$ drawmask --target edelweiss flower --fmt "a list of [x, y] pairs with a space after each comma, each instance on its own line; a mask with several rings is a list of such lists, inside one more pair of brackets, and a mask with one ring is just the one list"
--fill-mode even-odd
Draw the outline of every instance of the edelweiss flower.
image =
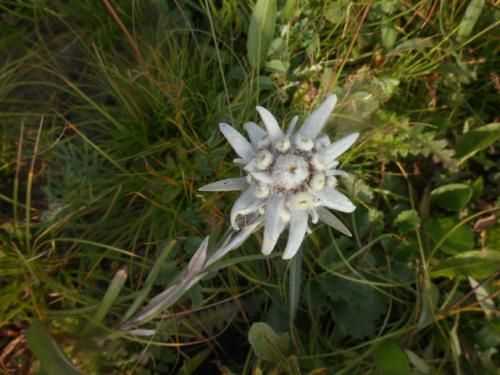
[[349, 213], [354, 211], [355, 207], [350, 200], [336, 189], [337, 183], [336, 176], [346, 174], [337, 168], [339, 164], [337, 158], [349, 148], [358, 139], [359, 133], [353, 133], [333, 143], [327, 135], [320, 134], [335, 106], [337, 99], [335, 95], [331, 95], [308, 117], [298, 131], [294, 131], [299, 117], [294, 117], [284, 133], [274, 116], [265, 108], [257, 106], [257, 110], [263, 122], [265, 130], [252, 122], [245, 123], [244, 127], [248, 134], [250, 142], [231, 126], [223, 122], [218, 126], [240, 158], [234, 160], [246, 173], [246, 177], [225, 179], [202, 187], [200, 191], [243, 191], [232, 208], [230, 217], [233, 228], [239, 230], [242, 217], [254, 217], [253, 224], [257, 221], [264, 224], [264, 233], [262, 253], [266, 255], [270, 254], [277, 242], [281, 233], [289, 226], [288, 240], [282, 259], [290, 259], [297, 253], [309, 227], [309, 219], [314, 224], [320, 220], [347, 235], [351, 235], [349, 231], [328, 209]]

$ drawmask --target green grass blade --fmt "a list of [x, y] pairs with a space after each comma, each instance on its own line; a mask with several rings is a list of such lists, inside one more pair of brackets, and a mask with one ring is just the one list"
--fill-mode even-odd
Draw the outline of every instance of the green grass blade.
[[51, 375], [79, 375], [81, 374], [74, 366], [49, 334], [45, 327], [38, 320], [34, 320], [31, 325], [26, 334], [28, 345], [31, 351], [35, 354], [36, 358], [40, 361], [42, 370]]

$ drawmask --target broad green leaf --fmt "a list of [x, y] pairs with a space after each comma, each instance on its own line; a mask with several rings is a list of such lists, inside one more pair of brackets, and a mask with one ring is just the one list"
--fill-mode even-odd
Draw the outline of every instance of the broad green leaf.
[[500, 252], [489, 250], [472, 250], [447, 259], [439, 263], [432, 269], [431, 274], [434, 277], [445, 277], [452, 278], [468, 276], [476, 278], [485, 278], [500, 270]]
[[431, 199], [432, 203], [437, 205], [442, 208], [453, 211], [459, 211], [465, 207], [472, 197], [472, 189], [469, 185], [461, 183], [454, 183], [441, 186], [435, 189], [431, 193]]
[[386, 16], [383, 22], [383, 24], [381, 28], [381, 39], [383, 47], [389, 50], [393, 48], [397, 40], [398, 33], [392, 21], [390, 21], [390, 17]]
[[404, 234], [413, 231], [417, 230], [420, 225], [420, 218], [416, 210], [405, 210], [400, 212], [394, 221], [394, 225], [397, 227], [400, 232]]
[[274, 363], [278, 363], [286, 359], [286, 358], [290, 353], [290, 339], [288, 334], [278, 335], [274, 331], [270, 326], [262, 322], [257, 322], [252, 325], [248, 334], [248, 339], [250, 344], [256, 355], [259, 359], [269, 361]]
[[472, 33], [473, 29], [477, 22], [485, 4], [485, 0], [471, 0], [460, 23], [458, 27], [457, 37], [458, 41], [463, 41], [467, 39]]
[[277, 8], [277, 4], [276, 0], [258, 0], [253, 10], [248, 31], [247, 46], [247, 55], [251, 66], [258, 70], [265, 60], [269, 46], [273, 38], [275, 29]]
[[439, 250], [451, 255], [470, 250], [474, 247], [474, 234], [471, 228], [466, 224], [458, 226], [454, 231], [453, 228], [459, 224], [459, 220], [452, 217], [442, 217], [428, 220], [424, 226], [425, 234], [428, 235], [435, 244], [440, 243], [445, 236], [447, 237], [440, 246]]
[[486, 247], [492, 250], [500, 251], [500, 225], [497, 224], [488, 229], [486, 233]]
[[346, 6], [343, 1], [332, 1], [325, 10], [324, 9], [323, 15], [329, 22], [335, 25], [341, 24], [344, 20], [346, 17]]
[[75, 368], [71, 362], [49, 334], [45, 327], [37, 320], [33, 320], [31, 325], [26, 334], [28, 346], [40, 362], [42, 371], [51, 375], [80, 375], [81, 373]]
[[378, 320], [382, 317], [386, 310], [386, 298], [376, 290], [365, 283], [358, 283], [338, 277], [331, 276], [323, 278], [320, 282], [320, 289], [332, 300], [331, 307], [334, 319], [339, 328], [339, 332], [343, 335], [350, 336], [357, 339], [372, 336], [376, 333]]
[[376, 368], [377, 366], [377, 374], [384, 375], [410, 375], [411, 373], [408, 358], [404, 351], [402, 350], [397, 342], [391, 340], [383, 342], [380, 346], [378, 346], [374, 353]]
[[500, 140], [500, 123], [492, 123], [472, 130], [463, 135], [457, 142], [456, 151], [456, 156], [460, 164], [467, 160], [478, 152], [487, 148]]
[[266, 68], [271, 71], [273, 72], [285, 74], [288, 70], [289, 64], [288, 62], [284, 62], [280, 60], [275, 59], [266, 63]]
[[476, 337], [476, 341], [479, 346], [484, 350], [490, 349], [500, 345], [500, 317], [491, 321], [485, 321], [483, 327], [477, 332]]
[[282, 17], [284, 21], [288, 21], [292, 19], [296, 11], [297, 7], [297, 0], [287, 0], [281, 12], [281, 17]]

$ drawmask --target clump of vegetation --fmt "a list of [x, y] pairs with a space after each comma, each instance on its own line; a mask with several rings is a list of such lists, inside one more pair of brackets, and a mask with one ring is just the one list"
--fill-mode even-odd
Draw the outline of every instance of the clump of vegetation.
[[[499, 104], [500, 78], [498, 72], [500, 10], [495, 0], [446, 1], [422, 0], [333, 1], [299, 0], [215, 1], [36, 1], [6, 0], [1, 3], [0, 130], [0, 370], [8, 373], [71, 374], [268, 374], [497, 374], [500, 367], [500, 225]], [[358, 131], [362, 136], [340, 160], [350, 174], [340, 180], [341, 189], [358, 207], [352, 215], [339, 215], [353, 237], [342, 236], [324, 224], [315, 227], [292, 261], [281, 260], [278, 252], [268, 257], [261, 255], [262, 235], [257, 232], [187, 287], [179, 282], [207, 244], [210, 250], [224, 243], [233, 194], [200, 194], [200, 186], [238, 173], [231, 161], [234, 155], [218, 131], [218, 122], [226, 122], [240, 130], [246, 121], [257, 121], [255, 106], [265, 106], [287, 125], [296, 114], [303, 118], [332, 93], [339, 101], [325, 132], [333, 139]], [[126, 322], [161, 299], [162, 305], [143, 325], [127, 327]], [[210, 244], [202, 241], [210, 233]]]

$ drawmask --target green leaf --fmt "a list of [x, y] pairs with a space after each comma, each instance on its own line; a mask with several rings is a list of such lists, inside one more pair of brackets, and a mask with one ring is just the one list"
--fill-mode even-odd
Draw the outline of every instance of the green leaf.
[[472, 189], [469, 185], [461, 183], [454, 183], [452, 184], [444, 185], [439, 187], [431, 192], [431, 199], [432, 203], [437, 204], [439, 207], [453, 211], [459, 211], [465, 207], [472, 197]]
[[287, 71], [289, 67], [289, 63], [288, 62], [284, 62], [280, 60], [275, 59], [266, 63], [266, 68], [272, 72], [280, 73], [285, 74]]
[[490, 349], [500, 345], [500, 317], [491, 321], [485, 321], [484, 326], [477, 332], [476, 337], [476, 341], [479, 346], [484, 350]]
[[405, 210], [400, 212], [394, 221], [394, 225], [397, 227], [400, 232], [404, 234], [412, 231], [417, 230], [420, 225], [420, 218], [416, 210]]
[[376, 367], [379, 375], [410, 375], [411, 373], [408, 358], [404, 351], [402, 350], [397, 342], [390, 340], [386, 341], [376, 348], [374, 354]]
[[440, 243], [445, 236], [447, 237], [440, 246], [440, 250], [448, 254], [454, 255], [458, 253], [471, 250], [474, 246], [474, 234], [471, 228], [466, 224], [458, 226], [454, 231], [453, 228], [459, 224], [458, 219], [451, 217], [443, 217], [439, 218], [431, 219], [424, 224], [425, 232], [435, 244]]
[[500, 251], [482, 250], [474, 250], [463, 253], [447, 259], [441, 262], [431, 270], [431, 275], [434, 277], [444, 277], [453, 278], [466, 276], [470, 276], [476, 278], [485, 278], [496, 272], [500, 269]]
[[111, 308], [113, 304], [117, 298], [127, 279], [128, 275], [126, 269], [119, 269], [115, 274], [101, 302], [97, 311], [89, 323], [89, 327], [94, 326], [98, 326], [103, 320]]
[[31, 325], [26, 334], [28, 346], [40, 362], [41, 366], [41, 370], [51, 375], [79, 375], [81, 374], [73, 365], [49, 334], [45, 327], [37, 320], [33, 320]]
[[393, 23], [394, 22], [391, 22], [389, 17], [384, 17], [388, 19], [383, 21], [384, 22], [381, 28], [381, 38], [382, 44], [385, 48], [389, 50], [393, 48], [397, 40], [398, 33]]
[[247, 48], [247, 53], [248, 59], [252, 67], [258, 70], [265, 60], [269, 46], [273, 38], [275, 29], [277, 8], [277, 4], [276, 0], [258, 0], [253, 10], [248, 31]]
[[278, 363], [286, 359], [286, 358], [290, 352], [290, 339], [288, 334], [278, 335], [274, 331], [270, 326], [262, 322], [257, 322], [252, 325], [248, 334], [248, 340], [256, 355], [259, 359], [269, 361], [274, 363]]
[[293, 322], [295, 318], [299, 305], [301, 292], [302, 282], [302, 274], [303, 252], [304, 251], [300, 250], [292, 259], [289, 264], [289, 301], [290, 321]]
[[500, 225], [495, 225], [493, 226], [487, 230], [486, 235], [486, 247], [492, 250], [500, 251]]
[[376, 333], [378, 320], [382, 317], [386, 310], [386, 298], [373, 288], [363, 283], [359, 283], [333, 276], [329, 276], [320, 281], [321, 290], [332, 300], [332, 309], [335, 322], [338, 324], [340, 333], [357, 339], [372, 336]]
[[296, 11], [297, 7], [297, 0], [287, 0], [284, 7], [283, 8], [281, 14], [281, 16], [284, 21], [288, 21], [292, 19]]
[[489, 124], [472, 130], [463, 135], [457, 142], [456, 151], [456, 156], [459, 160], [459, 164], [464, 162], [478, 152], [485, 149], [500, 140], [500, 123], [491, 123]]
[[463, 41], [467, 39], [470, 35], [472, 33], [473, 29], [477, 22], [485, 4], [485, 0], [472, 0], [467, 7], [463, 18], [458, 27], [457, 38], [458, 41]]
[[187, 375], [196, 374], [199, 368], [205, 361], [211, 353], [211, 349], [206, 349], [196, 354], [195, 356], [191, 357], [185, 361], [179, 373], [181, 375]]

